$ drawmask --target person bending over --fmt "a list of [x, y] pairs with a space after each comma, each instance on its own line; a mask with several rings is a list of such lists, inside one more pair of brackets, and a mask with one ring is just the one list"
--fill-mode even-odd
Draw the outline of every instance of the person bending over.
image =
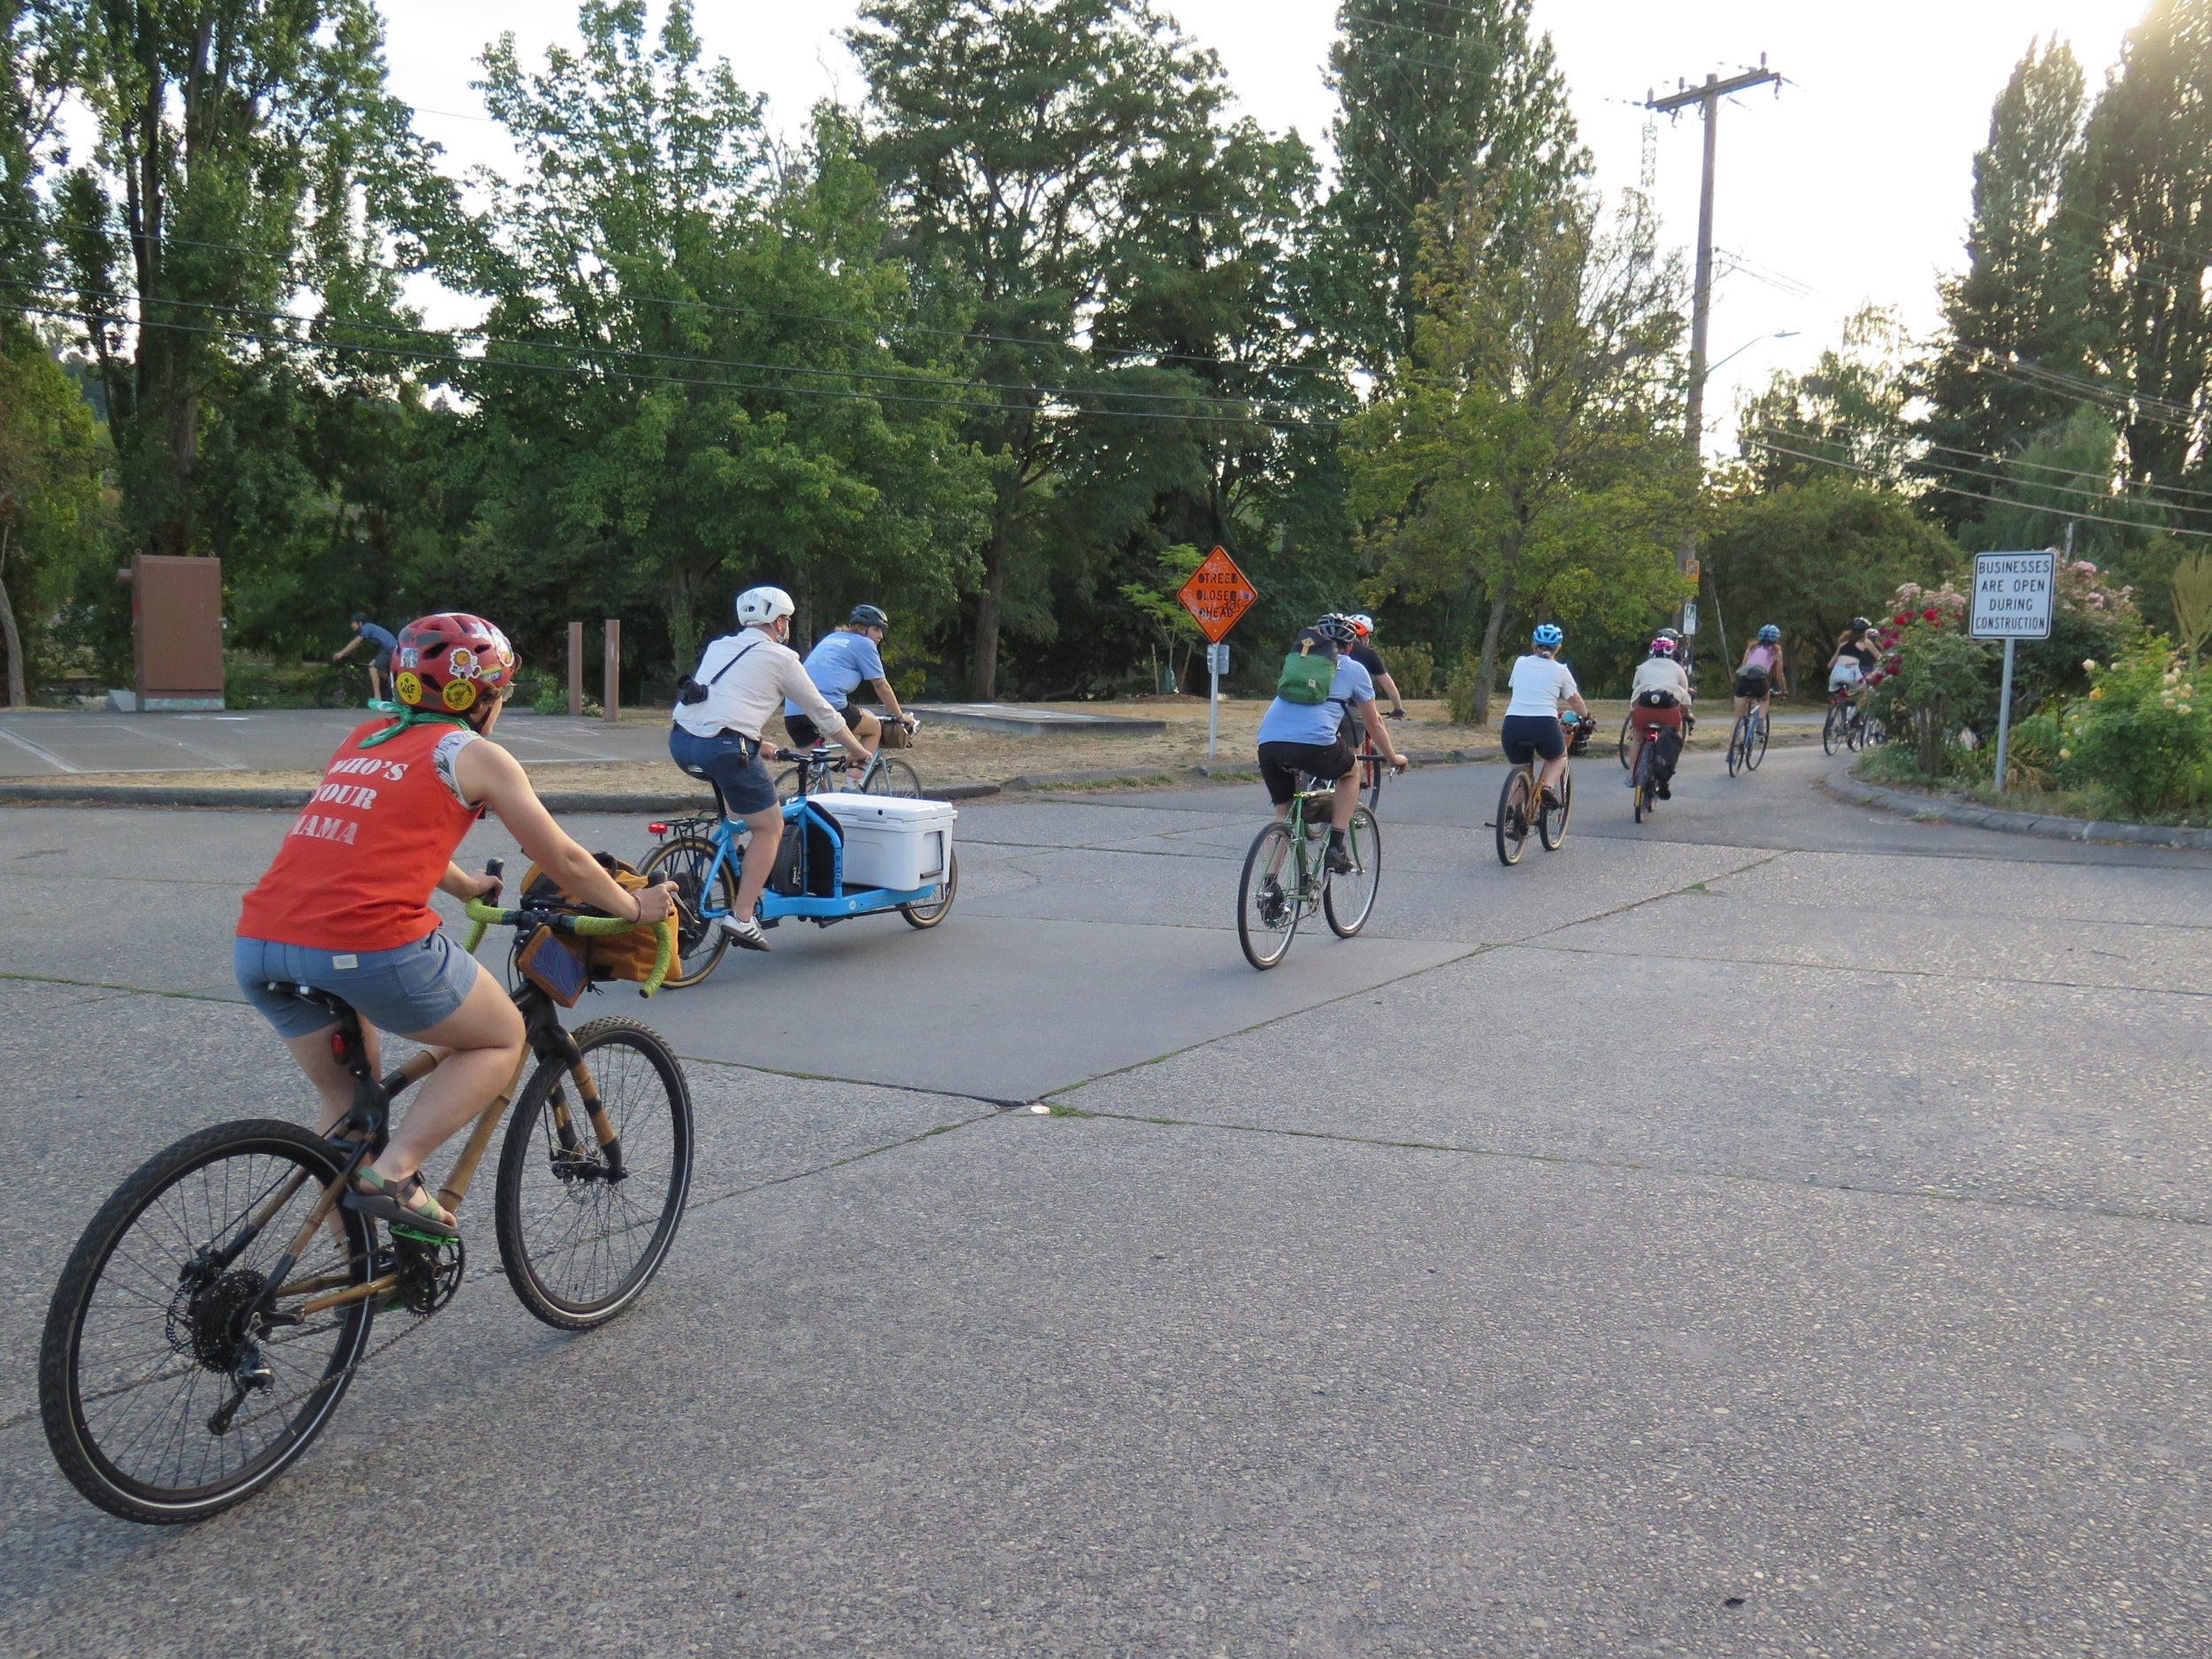
[[[804, 672], [872, 755], [879, 742], [882, 726], [877, 717], [851, 701], [862, 685], [866, 684], [889, 717], [912, 731], [915, 722], [902, 712], [888, 680], [879, 650], [887, 632], [887, 616], [878, 606], [864, 603], [855, 607], [847, 622], [819, 641], [804, 659]], [[825, 736], [795, 701], [786, 700], [783, 710], [785, 726], [795, 744], [810, 748]]]

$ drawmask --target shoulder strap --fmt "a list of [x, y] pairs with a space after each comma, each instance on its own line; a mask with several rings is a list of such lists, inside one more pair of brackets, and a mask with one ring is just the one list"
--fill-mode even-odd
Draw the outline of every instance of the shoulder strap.
[[760, 640], [756, 640], [737, 651], [711, 679], [705, 683], [710, 687], [718, 682], [740, 660], [760, 643]]

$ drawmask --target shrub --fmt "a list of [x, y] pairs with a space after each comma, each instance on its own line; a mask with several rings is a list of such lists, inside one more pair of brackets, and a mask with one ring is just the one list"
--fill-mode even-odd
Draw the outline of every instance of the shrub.
[[2086, 695], [2070, 703], [2063, 716], [2060, 774], [2071, 784], [2108, 792], [2127, 812], [2140, 817], [2201, 804], [2212, 792], [2212, 686], [2184, 664], [2163, 639], [2154, 637], [2107, 666], [2085, 666], [2093, 684]]
[[1895, 617], [1881, 636], [1886, 655], [1870, 680], [1869, 710], [1897, 739], [1911, 742], [1916, 768], [1929, 777], [1942, 777], [1959, 768], [1958, 733], [1994, 718], [1993, 697], [1987, 680], [1990, 649], [1957, 631], [1955, 616], [1938, 605], [1929, 605], [1901, 626]]
[[1435, 672], [1433, 652], [1426, 644], [1409, 642], [1392, 646], [1384, 656], [1387, 668], [1402, 698], [1426, 698], [1434, 695]]
[[1468, 725], [1474, 723], [1477, 693], [1480, 682], [1479, 657], [1471, 652], [1463, 655], [1450, 675], [1446, 687], [1445, 697], [1451, 720], [1458, 724]]

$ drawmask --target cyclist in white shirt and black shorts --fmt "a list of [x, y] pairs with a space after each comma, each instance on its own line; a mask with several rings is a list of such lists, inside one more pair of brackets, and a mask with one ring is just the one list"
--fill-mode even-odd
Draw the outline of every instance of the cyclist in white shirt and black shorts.
[[1556, 803], [1555, 787], [1566, 767], [1567, 737], [1558, 714], [1562, 703], [1571, 707], [1586, 720], [1590, 714], [1570, 669], [1555, 659], [1564, 638], [1563, 630], [1553, 623], [1538, 625], [1532, 635], [1532, 652], [1517, 659], [1510, 674], [1510, 700], [1501, 724], [1500, 737], [1508, 762], [1524, 765], [1540, 756], [1544, 763], [1539, 779], [1542, 802]]
[[780, 751], [763, 739], [763, 728], [789, 698], [823, 734], [840, 742], [855, 765], [866, 765], [871, 752], [809, 677], [798, 655], [786, 644], [795, 605], [787, 592], [774, 587], [757, 587], [738, 595], [735, 606], [740, 632], [709, 642], [695, 673], [680, 687], [669, 742], [671, 757], [684, 772], [715, 783], [727, 817], [742, 820], [752, 834], [741, 867], [735, 903], [721, 925], [741, 948], [765, 952], [769, 947], [754, 911], [771, 876], [781, 842], [781, 810], [764, 760], [780, 757]]

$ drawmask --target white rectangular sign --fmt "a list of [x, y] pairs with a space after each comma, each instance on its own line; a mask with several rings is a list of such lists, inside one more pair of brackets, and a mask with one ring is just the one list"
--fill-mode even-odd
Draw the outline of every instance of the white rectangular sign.
[[1208, 664], [1210, 673], [1225, 676], [1229, 671], [1230, 648], [1225, 642], [1211, 644], [1208, 648]]
[[2051, 635], [2057, 552], [2048, 550], [1983, 553], [1975, 556], [1969, 633], [1977, 639], [2046, 639]]

